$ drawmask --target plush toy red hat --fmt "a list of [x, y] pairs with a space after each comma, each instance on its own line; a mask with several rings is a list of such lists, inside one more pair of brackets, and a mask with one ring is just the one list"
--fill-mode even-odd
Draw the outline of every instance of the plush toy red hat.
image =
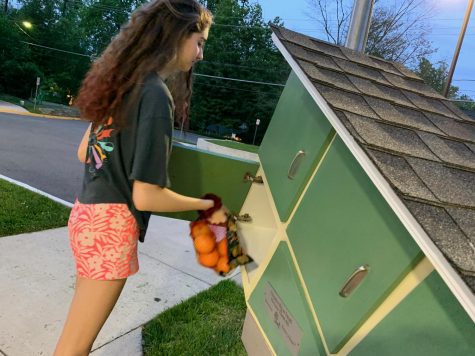
[[198, 211], [199, 217], [200, 220], [204, 220], [207, 219], [212, 216], [214, 212], [218, 211], [222, 206], [222, 202], [221, 198], [216, 195], [211, 193], [208, 193], [201, 197], [201, 199], [212, 200], [214, 201], [214, 205], [213, 207], [206, 210], [202, 210]]

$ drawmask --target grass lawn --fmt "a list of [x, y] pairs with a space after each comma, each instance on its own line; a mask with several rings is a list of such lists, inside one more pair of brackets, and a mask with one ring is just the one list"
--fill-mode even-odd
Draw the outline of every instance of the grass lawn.
[[242, 328], [246, 310], [246, 306], [242, 288], [229, 280], [223, 280], [222, 282], [163, 312], [144, 326], [142, 338], [144, 342], [143, 351], [145, 356], [168, 355], [191, 355], [195, 356], [202, 355], [247, 355], [241, 340]]
[[206, 141], [229, 148], [231, 148], [253, 153], [258, 153], [259, 147], [259, 146], [241, 143], [229, 140], [225, 140], [211, 139]]
[[36, 231], [65, 226], [67, 225], [70, 209], [45, 197], [8, 182], [0, 179], [0, 237], [4, 236]]

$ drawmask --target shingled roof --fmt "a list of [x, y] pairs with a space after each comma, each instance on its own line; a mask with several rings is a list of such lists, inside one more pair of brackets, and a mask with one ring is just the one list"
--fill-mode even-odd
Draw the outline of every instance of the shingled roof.
[[402, 65], [359, 53], [355, 51], [300, 34], [281, 27], [272, 26], [272, 30], [297, 64], [378, 170], [426, 233], [474, 293], [475, 289], [475, 121], [458, 109], [449, 101], [424, 83], [422, 79]]

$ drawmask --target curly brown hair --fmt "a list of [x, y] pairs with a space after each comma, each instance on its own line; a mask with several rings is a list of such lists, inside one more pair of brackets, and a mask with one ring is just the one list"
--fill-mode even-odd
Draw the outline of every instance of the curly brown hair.
[[[80, 109], [81, 116], [95, 125], [103, 123], [112, 115], [117, 126], [124, 126], [127, 109], [124, 105], [126, 94], [130, 93], [132, 99], [127, 101], [132, 105], [133, 99], [137, 99], [140, 89], [140, 85], [148, 74], [162, 69], [177, 56], [182, 43], [194, 33], [199, 33], [210, 27], [212, 23], [212, 16], [210, 12], [195, 0], [154, 0], [140, 7], [133, 13], [129, 22], [123, 26], [99, 58], [93, 63], [84, 80], [75, 101], [75, 106]], [[191, 94], [191, 79], [192, 69], [186, 73], [179, 73], [170, 78], [170, 90], [173, 96], [178, 113], [188, 110]]]

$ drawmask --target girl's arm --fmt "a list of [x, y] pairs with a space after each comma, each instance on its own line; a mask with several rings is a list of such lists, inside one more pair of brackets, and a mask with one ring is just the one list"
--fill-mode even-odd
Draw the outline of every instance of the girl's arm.
[[86, 155], [88, 144], [89, 139], [89, 135], [92, 123], [88, 126], [88, 127], [81, 141], [77, 151], [77, 156], [79, 161], [83, 163], [85, 163], [86, 159]]
[[172, 191], [167, 188], [163, 188], [157, 185], [134, 180], [133, 186], [132, 197], [133, 202], [137, 210], [155, 212], [174, 212], [194, 210], [206, 210], [214, 206], [214, 201], [190, 197], [178, 194]]

